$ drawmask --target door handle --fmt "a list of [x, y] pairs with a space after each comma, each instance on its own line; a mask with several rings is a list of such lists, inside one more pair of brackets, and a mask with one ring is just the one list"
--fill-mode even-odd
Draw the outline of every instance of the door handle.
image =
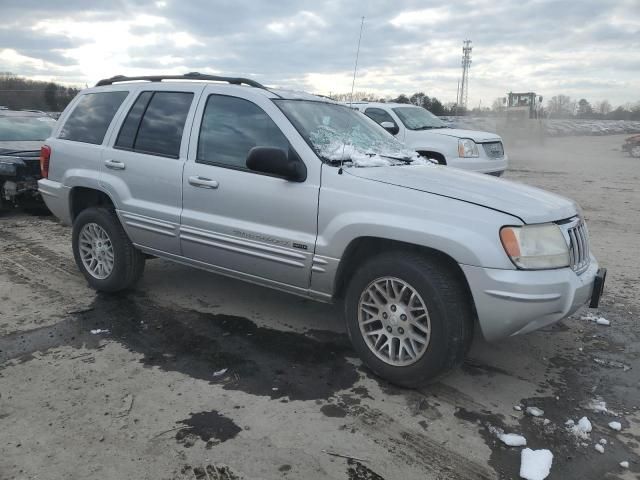
[[104, 164], [107, 168], [117, 170], [123, 170], [125, 169], [125, 165], [123, 162], [109, 159], [104, 162]]
[[197, 176], [192, 176], [188, 178], [189, 184], [196, 187], [202, 188], [217, 189], [220, 184], [216, 181], [208, 178]]

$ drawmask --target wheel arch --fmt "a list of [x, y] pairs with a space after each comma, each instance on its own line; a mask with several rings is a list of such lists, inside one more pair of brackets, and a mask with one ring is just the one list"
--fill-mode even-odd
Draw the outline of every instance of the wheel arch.
[[69, 208], [71, 223], [84, 210], [91, 207], [106, 207], [115, 210], [115, 204], [109, 195], [102, 190], [90, 187], [75, 186], [71, 188], [69, 195]]
[[334, 283], [333, 295], [334, 299], [342, 299], [351, 278], [361, 264], [371, 258], [383, 252], [396, 251], [411, 251], [438, 261], [446, 268], [450, 270], [461, 283], [472, 300], [471, 292], [465, 275], [457, 261], [452, 257], [443, 251], [433, 248], [407, 242], [378, 237], [364, 236], [353, 239], [346, 248], [338, 265]]
[[437, 160], [440, 165], [447, 165], [447, 162], [445, 157], [442, 153], [430, 150], [417, 150], [417, 153], [422, 156], [428, 158], [432, 158], [436, 160]]

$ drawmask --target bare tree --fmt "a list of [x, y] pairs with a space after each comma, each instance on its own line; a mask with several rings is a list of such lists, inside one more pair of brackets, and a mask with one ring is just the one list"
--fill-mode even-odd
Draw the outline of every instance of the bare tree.
[[599, 102], [596, 102], [593, 109], [596, 113], [603, 115], [607, 115], [608, 114], [612, 111], [612, 107], [609, 101], [605, 99]]
[[496, 113], [501, 113], [505, 111], [506, 107], [504, 102], [503, 97], [499, 97], [495, 99], [494, 100], [492, 104], [491, 110]]
[[575, 102], [571, 100], [569, 96], [561, 94], [553, 97], [548, 101], [547, 105], [547, 109], [550, 114], [555, 117], [562, 117], [573, 116], [575, 109]]

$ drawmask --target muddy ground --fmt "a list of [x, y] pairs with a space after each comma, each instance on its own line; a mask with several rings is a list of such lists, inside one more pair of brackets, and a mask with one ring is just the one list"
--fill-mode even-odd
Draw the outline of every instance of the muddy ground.
[[[609, 328], [581, 319], [586, 310], [548, 329], [491, 345], [477, 337], [465, 365], [444, 380], [420, 391], [401, 390], [375, 378], [361, 366], [345, 338], [340, 307], [320, 304], [160, 260], [149, 261], [141, 284], [127, 295], [97, 295], [89, 289], [72, 261], [69, 231], [53, 219], [16, 212], [0, 218], [0, 479], [316, 479], [485, 479], [518, 477], [520, 449], [500, 445], [493, 428], [524, 434], [532, 448], [549, 448], [554, 455], [551, 479], [640, 478], [640, 354], [639, 331], [640, 161], [623, 156], [619, 148], [624, 136], [551, 139], [542, 146], [508, 144], [512, 165], [507, 177], [571, 196], [581, 203], [590, 228], [593, 250], [609, 273], [606, 295], [597, 313], [612, 321]], [[564, 422], [584, 416], [593, 422], [593, 433], [582, 441], [567, 431]], [[543, 408], [544, 415], [536, 419], [512, 408], [517, 405]], [[589, 405], [594, 400], [606, 401], [608, 412], [595, 412]], [[622, 432], [611, 431], [606, 424], [615, 419], [622, 423]], [[593, 445], [602, 438], [608, 441], [603, 455]], [[624, 460], [631, 462], [627, 471], [617, 465]]]

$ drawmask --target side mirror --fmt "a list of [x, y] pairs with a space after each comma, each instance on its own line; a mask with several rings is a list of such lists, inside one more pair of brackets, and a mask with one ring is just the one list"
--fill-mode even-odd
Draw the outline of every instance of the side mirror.
[[282, 178], [291, 181], [298, 182], [302, 182], [306, 179], [307, 173], [305, 164], [302, 161], [292, 150], [286, 151], [282, 149], [273, 147], [262, 147], [258, 146], [251, 149], [247, 157], [246, 166], [250, 170]]
[[395, 124], [393, 122], [385, 121], [380, 124], [386, 131], [387, 131], [393, 135], [396, 135], [399, 131], [399, 127]]

